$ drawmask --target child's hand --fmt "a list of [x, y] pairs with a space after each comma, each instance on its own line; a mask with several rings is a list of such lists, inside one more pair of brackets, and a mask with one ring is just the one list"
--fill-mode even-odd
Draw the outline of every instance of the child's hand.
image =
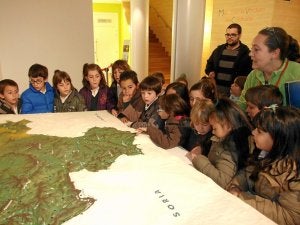
[[140, 134], [144, 132], [147, 132], [147, 127], [139, 127], [141, 128], [137, 128], [136, 130], [138, 134]]
[[126, 117], [122, 117], [120, 120], [124, 123], [125, 123], [125, 124], [129, 122], [129, 121]]
[[111, 112], [113, 116], [117, 117], [118, 113], [118, 112], [114, 109], [113, 108]]
[[228, 188], [228, 192], [229, 192], [234, 195], [238, 197], [241, 193], [241, 192], [240, 188], [236, 185], [233, 184], [229, 186], [231, 187]]
[[196, 146], [196, 147], [191, 150], [191, 151], [186, 154], [186, 157], [191, 161], [199, 155], [203, 154], [202, 153], [202, 150], [200, 146]]
[[192, 153], [193, 152], [188, 152], [186, 155], [187, 158], [191, 161], [193, 161], [194, 158], [198, 156], [197, 155]]
[[202, 153], [202, 148], [199, 146], [197, 146], [193, 148], [190, 152], [193, 154], [197, 155], [201, 155]]

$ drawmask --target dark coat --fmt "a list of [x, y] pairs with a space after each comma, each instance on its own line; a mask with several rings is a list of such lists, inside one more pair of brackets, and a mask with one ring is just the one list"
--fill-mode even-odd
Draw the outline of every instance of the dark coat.
[[87, 109], [85, 102], [82, 96], [80, 95], [76, 89], [73, 89], [69, 96], [67, 98], [63, 104], [59, 96], [56, 95], [54, 99], [54, 112], [73, 112], [86, 111]]
[[158, 100], [157, 98], [149, 107], [150, 108], [144, 109], [144, 110], [141, 114], [139, 120], [133, 123], [132, 123], [131, 127], [136, 128], [134, 129], [141, 127], [145, 127], [147, 126], [150, 119], [153, 118], [153, 120], [157, 120], [156, 119], [158, 115], [158, 113], [157, 111], [159, 107]]
[[[101, 86], [99, 87], [98, 96], [97, 106], [97, 110], [108, 110], [110, 111], [114, 106], [112, 100], [111, 101], [112, 96], [111, 91], [110, 91], [108, 86], [106, 84], [105, 86]], [[86, 107], [87, 105], [88, 110], [91, 110], [91, 104], [92, 94], [91, 90], [85, 87], [82, 87], [79, 92], [83, 97], [85, 101]]]
[[[250, 51], [248, 47], [240, 42], [240, 45], [238, 54], [235, 61], [233, 69], [232, 80], [226, 84], [220, 84], [216, 78], [217, 85], [218, 84], [225, 86], [230, 86], [233, 82], [234, 79], [238, 76], [247, 76], [252, 70], [252, 61], [250, 56], [249, 55]], [[207, 61], [207, 66], [206, 64], [205, 72], [207, 75], [211, 72], [213, 71], [217, 74], [219, 71], [219, 62], [223, 51], [227, 46], [227, 44], [222, 44], [217, 47], [213, 52]]]

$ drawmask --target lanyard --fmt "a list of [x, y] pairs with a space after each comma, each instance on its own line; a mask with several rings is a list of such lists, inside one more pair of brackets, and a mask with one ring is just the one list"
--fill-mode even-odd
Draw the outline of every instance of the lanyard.
[[[274, 86], [278, 87], [281, 79], [288, 65], [289, 62], [288, 59], [283, 69], [280, 74], [278, 79], [275, 85]], [[260, 85], [262, 85], [261, 81], [259, 81]]]

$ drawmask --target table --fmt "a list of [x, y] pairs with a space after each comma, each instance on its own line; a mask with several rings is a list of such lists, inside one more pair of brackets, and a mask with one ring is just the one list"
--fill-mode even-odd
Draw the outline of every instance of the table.
[[[17, 201], [27, 201], [28, 196], [22, 200], [22, 194], [31, 189], [25, 196], [32, 195], [30, 209], [27, 217], [17, 217], [15, 224], [40, 224], [44, 220], [50, 224], [79, 225], [94, 225], [98, 224], [113, 225], [125, 224], [148, 225], [197, 225], [208, 224], [219, 225], [224, 224], [263, 225], [276, 224], [263, 215], [234, 196], [222, 189], [209, 178], [193, 168], [185, 157], [185, 151], [179, 147], [168, 150], [161, 149], [154, 144], [146, 134], [140, 134], [136, 135], [134, 130], [125, 125], [106, 111], [95, 111], [93, 112], [57, 113], [26, 115], [0, 115], [0, 126], [0, 162], [7, 162], [7, 155], [4, 150], [6, 145], [15, 146], [14, 159], [3, 169], [0, 164], [0, 197], [7, 193], [12, 196], [0, 200], [0, 219], [8, 218], [19, 211], [8, 211], [21, 204]], [[94, 165], [95, 159], [110, 161], [103, 154], [114, 154], [119, 147], [106, 147], [109, 146], [120, 146], [121, 154], [110, 163], [108, 168], [102, 165]], [[24, 157], [37, 155], [46, 148], [49, 153], [40, 155], [37, 163], [21, 176], [29, 162], [33, 164], [33, 160], [25, 161]], [[12, 188], [15, 192], [11, 193], [3, 187], [11, 184], [6, 182], [14, 179], [8, 174], [16, 172], [18, 179], [19, 188]], [[50, 181], [51, 176], [60, 177], [53, 185]], [[76, 154], [83, 154], [81, 162], [77, 162]], [[106, 151], [98, 152], [103, 143]], [[67, 221], [60, 220], [68, 213]], [[58, 169], [51, 173], [51, 169], [62, 166]], [[70, 217], [70, 211], [78, 215]], [[27, 135], [21, 134], [21, 130], [25, 130]], [[28, 142], [20, 142], [24, 137]], [[105, 128], [101, 131], [92, 129]], [[93, 160], [86, 160], [93, 155]], [[67, 201], [69, 197], [76, 200]], [[48, 201], [52, 199], [63, 199], [60, 201], [54, 200]], [[45, 178], [42, 172], [50, 178]], [[18, 172], [19, 165], [23, 166]], [[116, 133], [111, 127], [116, 128]], [[133, 143], [129, 144], [132, 137]], [[69, 148], [67, 143], [72, 143]], [[64, 205], [58, 204], [65, 201]], [[90, 150], [90, 154], [85, 153]], [[48, 181], [49, 185], [44, 184]]]

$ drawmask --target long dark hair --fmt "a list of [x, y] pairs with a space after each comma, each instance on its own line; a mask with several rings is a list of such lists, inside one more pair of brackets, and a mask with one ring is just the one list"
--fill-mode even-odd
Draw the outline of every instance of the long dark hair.
[[266, 45], [269, 49], [269, 51], [273, 51], [277, 49], [278, 47], [280, 50], [280, 59], [283, 60], [287, 57], [288, 53], [289, 39], [288, 35], [285, 30], [280, 27], [268, 27], [263, 29], [258, 33], [267, 36], [266, 43], [265, 42]]
[[[246, 164], [249, 154], [249, 149], [248, 138], [251, 134], [251, 125], [246, 115], [236, 103], [227, 98], [224, 97], [219, 99], [215, 105], [215, 109], [212, 113], [218, 121], [224, 121], [228, 123], [232, 127], [232, 131], [226, 137], [222, 143], [226, 145], [231, 139], [235, 144], [235, 149], [238, 150], [234, 153], [238, 155], [237, 162], [236, 162], [238, 170], [246, 166]], [[223, 146], [229, 149], [231, 154], [233, 153], [230, 148], [230, 146]]]
[[273, 140], [273, 145], [271, 150], [265, 158], [264, 161], [264, 167], [276, 160], [284, 158], [289, 157], [296, 160], [298, 170], [299, 172], [300, 156], [300, 110], [296, 108], [290, 107], [274, 107], [276, 106], [266, 108], [259, 112], [254, 119], [254, 123], [257, 128], [265, 132], [269, 133]]
[[99, 87], [103, 87], [106, 86], [106, 81], [104, 76], [104, 72], [103, 74], [102, 70], [99, 65], [93, 63], [91, 64], [85, 63], [83, 66], [83, 76], [82, 83], [84, 87], [89, 88], [90, 88], [90, 85], [86, 78], [87, 78], [88, 74], [89, 71], [93, 70], [97, 70], [101, 77], [100, 84], [99, 82]]

